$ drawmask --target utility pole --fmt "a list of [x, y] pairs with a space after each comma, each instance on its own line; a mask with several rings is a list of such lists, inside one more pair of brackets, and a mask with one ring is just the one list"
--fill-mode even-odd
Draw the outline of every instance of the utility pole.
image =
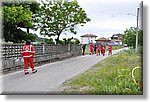
[[136, 35], [136, 42], [135, 51], [137, 54], [138, 46], [138, 24], [139, 12], [139, 8], [137, 8], [137, 22]]

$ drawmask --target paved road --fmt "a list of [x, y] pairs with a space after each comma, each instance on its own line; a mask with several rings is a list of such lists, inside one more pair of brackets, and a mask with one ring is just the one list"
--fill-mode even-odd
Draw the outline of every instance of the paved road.
[[[39, 71], [38, 72], [34, 74], [24, 75], [23, 71], [21, 71], [13, 73], [3, 76], [1, 76], [3, 88], [3, 93], [1, 94], [50, 94], [60, 86], [65, 81], [84, 72], [94, 65], [98, 62], [107, 57], [109, 56], [106, 56], [87, 55], [85, 56], [80, 56], [73, 58], [68, 59], [61, 61], [56, 62], [44, 65], [35, 68]], [[124, 49], [119, 49], [121, 50], [117, 50], [113, 51], [113, 55], [114, 54], [118, 52]]]

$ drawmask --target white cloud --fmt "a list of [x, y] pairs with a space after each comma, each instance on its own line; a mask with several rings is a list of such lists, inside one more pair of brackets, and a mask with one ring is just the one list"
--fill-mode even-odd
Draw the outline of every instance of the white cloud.
[[136, 16], [136, 10], [139, 5], [141, 1], [142, 0], [78, 0], [79, 4], [86, 12], [87, 13], [89, 18], [91, 18], [91, 21], [87, 23], [84, 27], [79, 27], [78, 33], [79, 35], [77, 36], [87, 33], [92, 33], [97, 35], [98, 36], [104, 36], [108, 37], [115, 33], [122, 33], [127, 29], [125, 28], [134, 27], [136, 26], [136, 17], [131, 15], [126, 15], [129, 13], [135, 14]]

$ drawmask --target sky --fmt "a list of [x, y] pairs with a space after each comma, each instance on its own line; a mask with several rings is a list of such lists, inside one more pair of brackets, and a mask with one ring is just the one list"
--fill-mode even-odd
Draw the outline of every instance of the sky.
[[76, 36], [72, 35], [75, 37], [80, 38], [81, 35], [88, 34], [93, 34], [99, 36], [96, 38], [103, 37], [109, 38], [114, 34], [121, 33], [121, 34], [127, 29], [125, 28], [136, 27], [136, 17], [137, 7], [138, 9], [140, 2], [141, 4], [141, 0], [77, 0], [80, 6], [86, 11], [87, 15], [91, 20], [91, 21], [84, 25], [86, 26], [82, 27], [78, 27], [77, 32], [78, 30], [78, 34]]
[[[101, 37], [110, 38], [113, 34], [117, 34], [119, 33], [123, 34], [124, 31], [128, 28], [128, 29], [131, 27], [136, 27], [136, 15], [137, 9], [142, 1], [143, 0], [77, 0], [80, 6], [84, 9], [87, 14], [87, 15], [91, 20], [91, 21], [86, 23], [83, 27], [79, 26], [77, 28], [77, 33], [76, 35], [67, 33], [68, 34], [62, 34], [60, 37], [60, 39], [65, 38], [69, 38], [71, 37], [78, 38], [80, 41], [81, 39], [80, 35], [81, 36], [85, 34], [93, 34], [98, 36], [97, 39]], [[44, 0], [46, 1], [48, 0]], [[68, 0], [70, 1], [72, 0]]]

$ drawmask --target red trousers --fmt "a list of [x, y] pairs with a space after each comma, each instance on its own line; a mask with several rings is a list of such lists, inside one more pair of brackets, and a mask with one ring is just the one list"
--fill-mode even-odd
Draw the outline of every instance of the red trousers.
[[93, 55], [93, 48], [90, 48], [90, 55]]
[[102, 53], [104, 57], [105, 54], [105, 50], [103, 48]]
[[34, 58], [32, 57], [30, 58], [24, 58], [24, 71], [27, 72], [28, 70], [28, 65], [30, 62], [30, 66], [31, 68], [33, 72], [34, 70]]
[[90, 48], [90, 52], [93, 53], [93, 48]]
[[112, 56], [112, 50], [109, 50], [108, 55], [111, 54]]
[[97, 55], [100, 55], [100, 50], [97, 50]]

